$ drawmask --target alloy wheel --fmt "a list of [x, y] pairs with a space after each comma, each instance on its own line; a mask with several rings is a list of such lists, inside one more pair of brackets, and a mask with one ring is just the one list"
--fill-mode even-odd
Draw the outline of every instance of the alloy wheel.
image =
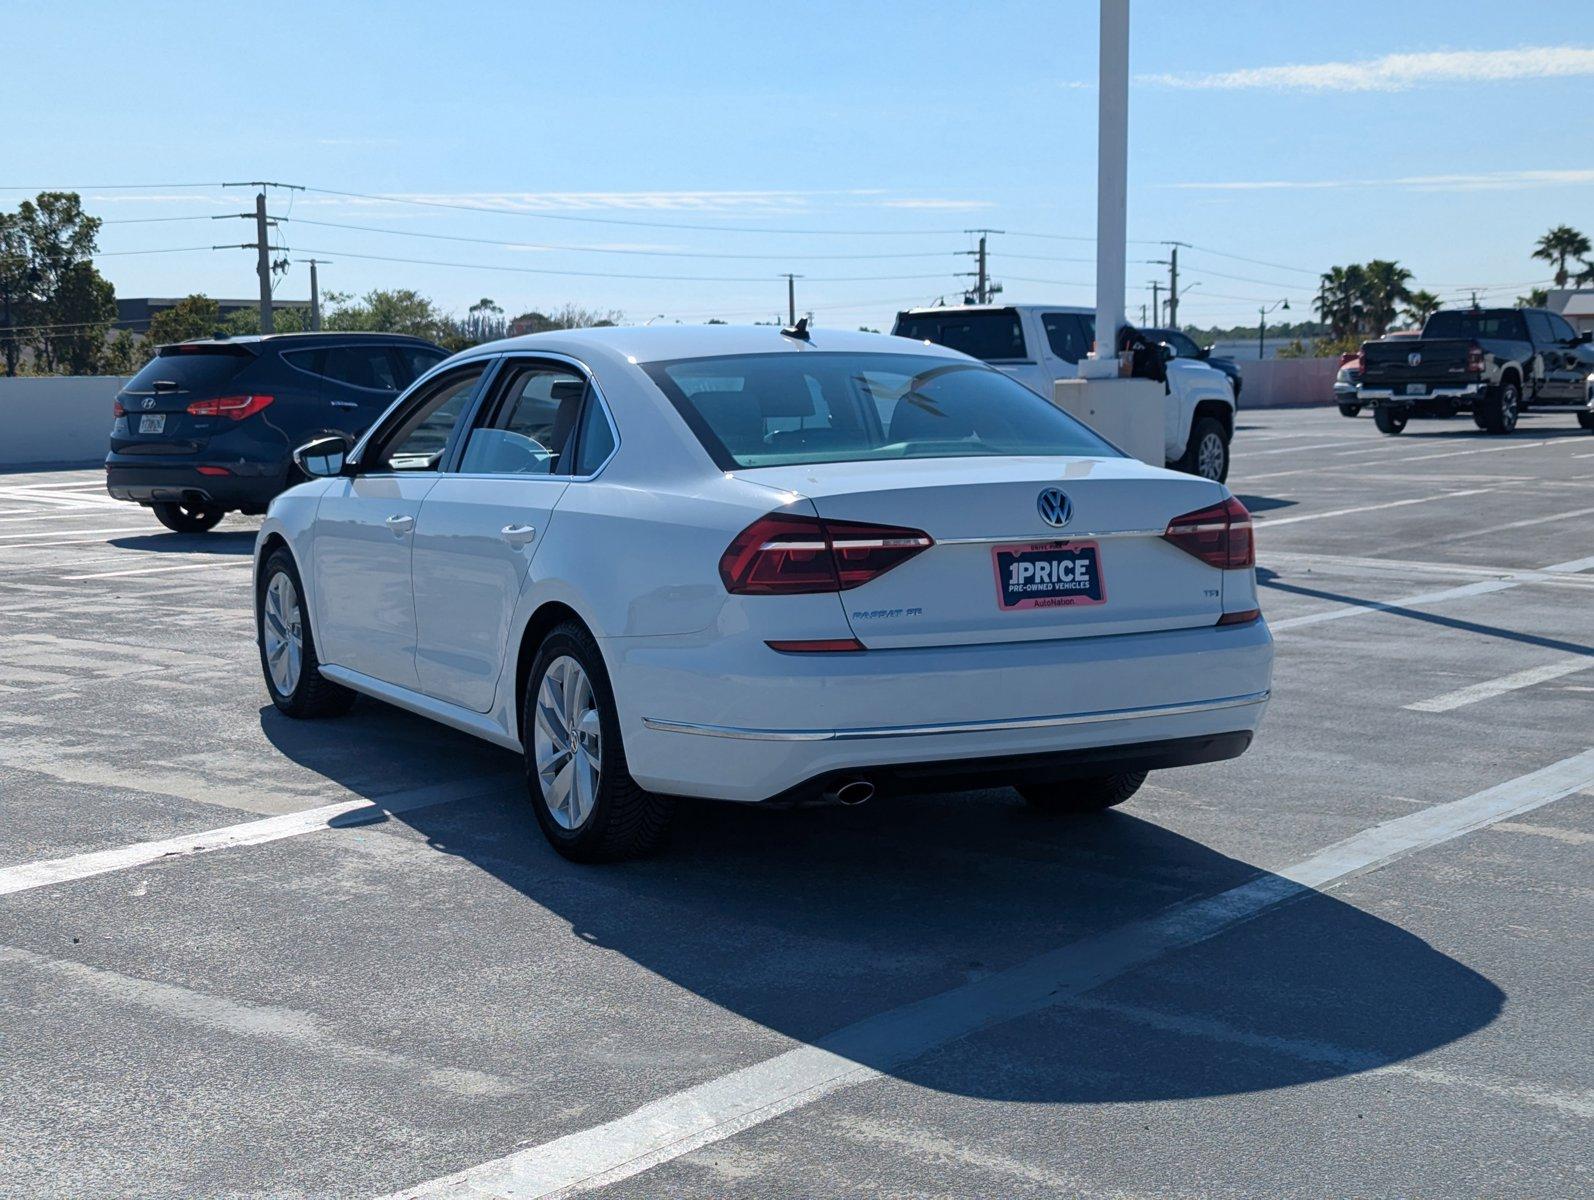
[[601, 721], [592, 684], [581, 664], [574, 657], [562, 656], [549, 663], [538, 689], [533, 727], [533, 752], [535, 769], [549, 813], [557, 824], [567, 830], [578, 830], [593, 812], [601, 776]]
[[1210, 432], [1203, 436], [1198, 447], [1197, 464], [1197, 472], [1201, 477], [1221, 482], [1226, 454], [1222, 439], [1218, 434]]
[[293, 581], [285, 572], [277, 572], [267, 586], [263, 609], [262, 631], [267, 663], [273, 683], [281, 696], [291, 697], [297, 688], [302, 668], [303, 638], [299, 598]]

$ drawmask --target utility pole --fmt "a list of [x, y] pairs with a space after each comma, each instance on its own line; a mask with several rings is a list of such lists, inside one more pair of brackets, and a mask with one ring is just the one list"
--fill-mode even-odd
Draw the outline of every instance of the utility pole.
[[981, 304], [989, 303], [1002, 290], [1001, 285], [992, 283], [989, 276], [988, 244], [987, 239], [989, 234], [999, 234], [1005, 231], [986, 228], [964, 230], [968, 234], [979, 234], [976, 250], [962, 252], [976, 258], [976, 271], [972, 273], [976, 281], [974, 292], [975, 302]]
[[[257, 236], [256, 242], [242, 244], [236, 248], [257, 250], [257, 272], [259, 283], [259, 314], [260, 330], [263, 335], [274, 333], [272, 311], [272, 276], [275, 271], [287, 269], [288, 260], [284, 258], [273, 262], [269, 255], [274, 251], [282, 251], [284, 247], [270, 245], [269, 230], [278, 223], [267, 211], [266, 188], [276, 188], [294, 190], [304, 190], [302, 186], [268, 181], [251, 181], [247, 183], [224, 183], [222, 187], [250, 186], [259, 188], [253, 213], [226, 215], [255, 220]], [[234, 248], [229, 246], [216, 246], [212, 249]]]
[[1180, 242], [1167, 242], [1171, 249], [1169, 263], [1168, 314], [1168, 325], [1172, 328], [1178, 329], [1178, 305], [1179, 301], [1178, 286], [1178, 249], [1182, 246], [1188, 248], [1188, 244]]
[[794, 280], [803, 276], [787, 273], [783, 276], [788, 282], [788, 326], [795, 326], [796, 322], [795, 291]]
[[1161, 326], [1162, 321], [1162, 312], [1160, 298], [1160, 280], [1151, 280], [1153, 324]]
[[298, 260], [308, 264], [310, 271], [310, 328], [312, 332], [318, 332], [322, 330], [317, 270], [318, 265], [328, 265], [332, 261], [312, 258], [306, 260]]

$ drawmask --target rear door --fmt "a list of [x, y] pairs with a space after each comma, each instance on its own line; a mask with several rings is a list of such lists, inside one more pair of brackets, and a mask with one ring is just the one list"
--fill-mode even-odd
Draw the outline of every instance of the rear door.
[[[1221, 502], [1224, 488], [1199, 478], [1172, 475], [1126, 458], [934, 458], [757, 469], [737, 474], [809, 497], [822, 517], [905, 527], [929, 533], [936, 545], [863, 585], [839, 594], [856, 636], [869, 648], [956, 645], [1108, 635], [1213, 625], [1222, 611], [1222, 573], [1161, 538], [1171, 518]], [[1063, 498], [1046, 519], [1044, 494], [1055, 491]]]
[[331, 427], [357, 434], [361, 433], [391, 405], [407, 382], [400, 361], [386, 343], [354, 343], [347, 345], [326, 347], [319, 370], [323, 378], [322, 401], [329, 411], [327, 419]]
[[[1544, 383], [1540, 394], [1544, 401], [1556, 404], [1580, 403], [1584, 398], [1589, 365], [1584, 359], [1575, 331], [1565, 319], [1557, 314], [1545, 312], [1541, 314], [1544, 333], [1544, 343], [1536, 346], [1541, 356], [1544, 372]], [[1534, 326], [1535, 340], [1538, 341], [1538, 329]]]

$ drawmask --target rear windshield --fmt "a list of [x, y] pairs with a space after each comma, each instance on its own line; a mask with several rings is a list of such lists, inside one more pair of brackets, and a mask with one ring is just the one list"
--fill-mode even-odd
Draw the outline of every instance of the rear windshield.
[[1107, 442], [1033, 392], [995, 370], [980, 364], [919, 355], [806, 352], [681, 360], [651, 364], [646, 368], [722, 470], [791, 464], [945, 457], [1075, 455], [1122, 457]]
[[158, 383], [165, 385], [158, 390], [183, 391], [201, 391], [221, 387], [255, 359], [251, 353], [234, 351], [217, 353], [163, 352], [147, 364], [129, 381], [124, 390], [128, 392], [154, 392]]
[[1527, 340], [1522, 313], [1517, 310], [1456, 310], [1438, 312], [1429, 318], [1422, 332], [1424, 339], [1455, 339], [1486, 338]]
[[970, 312], [899, 314], [893, 333], [897, 335], [948, 347], [985, 361], [1002, 361], [1021, 360], [1027, 357], [1025, 340], [1017, 312], [1010, 310]]

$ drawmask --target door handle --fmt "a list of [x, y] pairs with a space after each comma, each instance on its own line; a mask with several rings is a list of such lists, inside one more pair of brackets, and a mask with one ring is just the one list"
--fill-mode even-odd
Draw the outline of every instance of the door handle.
[[385, 525], [397, 536], [402, 537], [413, 529], [416, 519], [410, 515], [399, 514], [386, 518]]
[[536, 535], [535, 527], [528, 525], [507, 525], [501, 531], [501, 537], [512, 547], [518, 549], [523, 547], [534, 539]]

